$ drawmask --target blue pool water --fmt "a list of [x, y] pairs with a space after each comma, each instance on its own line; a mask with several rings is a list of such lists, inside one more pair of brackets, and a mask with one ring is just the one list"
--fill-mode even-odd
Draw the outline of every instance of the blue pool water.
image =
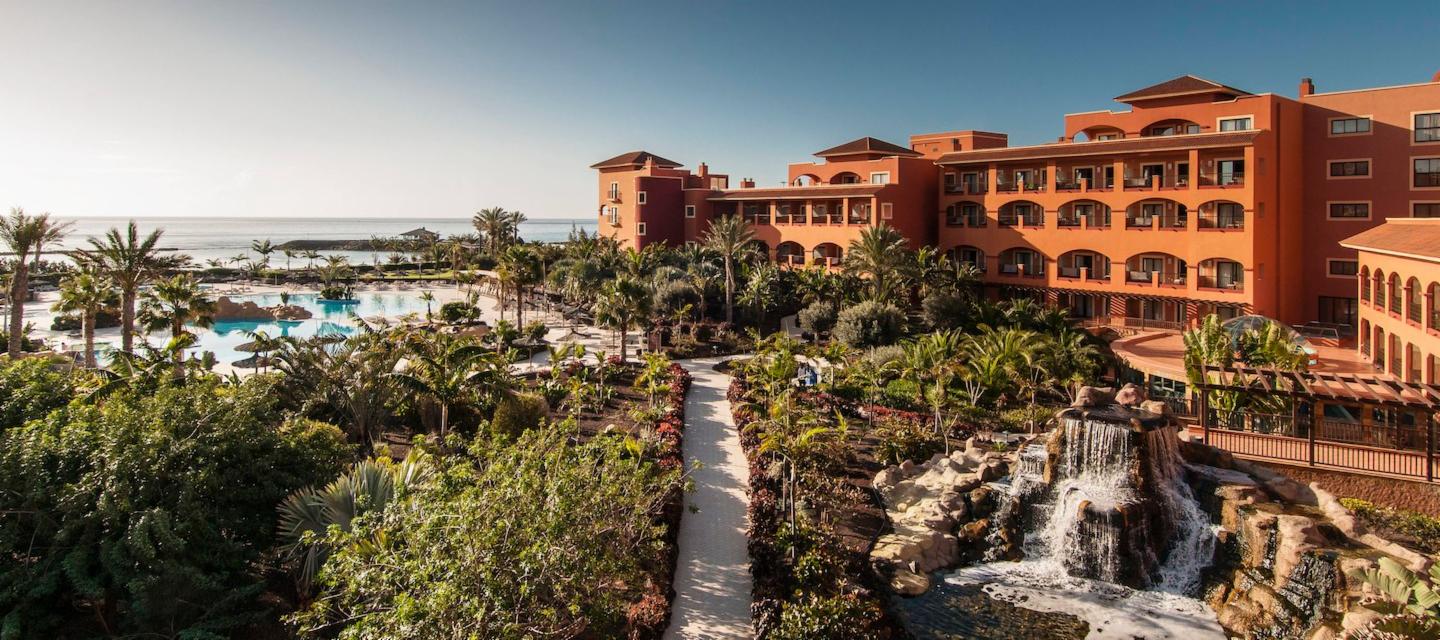
[[[258, 331], [272, 337], [285, 336], [305, 338], [321, 335], [351, 335], [358, 330], [355, 323], [355, 317], [367, 318], [378, 316], [393, 318], [411, 313], [423, 317], [426, 311], [426, 303], [418, 298], [419, 292], [362, 292], [355, 294], [359, 304], [321, 301], [317, 294], [290, 294], [289, 303], [309, 309], [314, 317], [303, 321], [291, 322], [240, 320], [217, 321], [211, 329], [195, 329], [199, 339], [197, 346], [192, 350], [196, 355], [207, 351], [215, 353], [217, 362], [228, 364], [251, 357], [251, 353], [235, 351], [235, 347], [252, 340], [251, 333]], [[264, 308], [280, 304], [280, 297], [277, 293], [239, 296], [227, 296], [233, 301], [252, 301]], [[432, 302], [432, 310], [438, 312], [439, 302]]]

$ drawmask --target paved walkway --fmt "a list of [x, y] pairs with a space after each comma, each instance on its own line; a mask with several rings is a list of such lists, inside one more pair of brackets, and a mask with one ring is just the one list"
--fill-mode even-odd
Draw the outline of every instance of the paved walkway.
[[748, 496], [746, 490], [748, 466], [736, 433], [726, 392], [731, 378], [712, 369], [720, 357], [680, 361], [694, 378], [687, 398], [684, 449], [687, 465], [697, 461], [704, 465], [693, 473], [695, 490], [687, 495], [679, 536], [679, 553], [675, 583], [676, 596], [666, 639], [752, 638], [750, 621], [751, 585], [746, 533]]

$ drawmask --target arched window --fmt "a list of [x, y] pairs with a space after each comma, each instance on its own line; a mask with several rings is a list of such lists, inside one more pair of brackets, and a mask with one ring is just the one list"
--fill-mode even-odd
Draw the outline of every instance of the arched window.
[[1372, 343], [1373, 349], [1372, 358], [1372, 362], [1377, 369], [1383, 371], [1386, 363], [1385, 355], [1386, 343], [1385, 339], [1386, 335], [1382, 327], [1377, 325], [1373, 329], [1373, 339]]
[[1408, 382], [1420, 382], [1423, 378], [1423, 358], [1421, 352], [1415, 344], [1411, 343], [1406, 346], [1406, 369], [1405, 380]]
[[1378, 309], [1383, 310], [1386, 304], [1385, 295], [1385, 281], [1383, 271], [1376, 269], [1373, 276], [1373, 285], [1374, 289], [1373, 296], [1373, 304]]
[[1362, 302], [1371, 303], [1371, 284], [1368, 266], [1362, 269], [1359, 275], [1360, 281], [1360, 297]]
[[1403, 300], [1401, 290], [1400, 277], [1396, 274], [1392, 273], [1389, 277], [1387, 295], [1389, 299], [1389, 311], [1394, 314], [1399, 315], [1402, 310]]
[[1400, 378], [1404, 376], [1403, 358], [1404, 354], [1399, 336], [1394, 334], [1390, 334], [1388, 347], [1390, 358], [1388, 372], [1395, 377]]
[[1426, 296], [1428, 308], [1427, 319], [1427, 328], [1434, 330], [1440, 330], [1440, 283], [1431, 283], [1428, 288], [1428, 292]]
[[1000, 226], [1011, 226], [1044, 227], [1044, 217], [1045, 211], [1042, 205], [1027, 201], [1021, 201], [1004, 204], [1000, 208], [998, 214], [998, 221]]
[[1245, 225], [1245, 213], [1244, 206], [1238, 203], [1230, 201], [1213, 201], [1202, 204], [1199, 209], [1198, 226], [1202, 229], [1242, 230]]
[[1406, 283], [1405, 289], [1406, 301], [1406, 319], [1413, 322], [1420, 323], [1423, 310], [1421, 286], [1417, 278], [1412, 277]]
[[776, 246], [776, 262], [781, 264], [800, 265], [805, 264], [805, 251], [801, 245], [792, 241], [785, 241]]
[[1360, 341], [1360, 352], [1363, 357], [1369, 357], [1371, 350], [1371, 341], [1370, 324], [1368, 320], [1362, 320], [1359, 331]]

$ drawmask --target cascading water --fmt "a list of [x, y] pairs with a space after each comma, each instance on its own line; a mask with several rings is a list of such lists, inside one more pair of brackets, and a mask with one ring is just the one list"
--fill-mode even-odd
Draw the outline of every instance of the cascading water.
[[[1212, 611], [1193, 597], [1214, 554], [1214, 529], [1186, 483], [1175, 430], [1158, 417], [1114, 405], [1093, 410], [1066, 410], [1048, 446], [1030, 445], [1021, 453], [1009, 483], [996, 488], [1005, 492], [999, 504], [985, 564], [959, 570], [946, 578], [946, 584], [958, 587], [981, 586], [990, 597], [1036, 611], [1066, 613], [1088, 622], [1091, 638], [1224, 638]], [[1021, 539], [1022, 562], [998, 560], [1014, 554], [996, 551], [995, 542]]]

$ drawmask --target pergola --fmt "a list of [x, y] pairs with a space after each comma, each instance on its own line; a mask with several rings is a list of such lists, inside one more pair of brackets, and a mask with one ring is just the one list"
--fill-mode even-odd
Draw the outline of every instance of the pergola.
[[[1199, 394], [1199, 417], [1204, 441], [1209, 445], [1213, 438], [1226, 441], [1221, 447], [1252, 457], [1326, 465], [1371, 472], [1424, 478], [1428, 481], [1435, 481], [1435, 416], [1440, 410], [1440, 386], [1403, 381], [1384, 375], [1299, 371], [1241, 366], [1201, 365], [1201, 382], [1194, 385]], [[1320, 416], [1310, 416], [1305, 438], [1214, 428], [1210, 402], [1210, 391], [1274, 395], [1292, 397], [1290, 425], [1306, 424], [1307, 418], [1300, 414], [1301, 404], [1318, 402], [1361, 406], [1406, 412], [1419, 416], [1415, 429], [1423, 429], [1424, 445], [1423, 460], [1418, 459], [1421, 452], [1378, 446], [1373, 443], [1317, 436], [1317, 425], [1328, 421]], [[1305, 444], [1303, 453], [1294, 444]], [[1368, 425], [1358, 424], [1363, 431]]]

